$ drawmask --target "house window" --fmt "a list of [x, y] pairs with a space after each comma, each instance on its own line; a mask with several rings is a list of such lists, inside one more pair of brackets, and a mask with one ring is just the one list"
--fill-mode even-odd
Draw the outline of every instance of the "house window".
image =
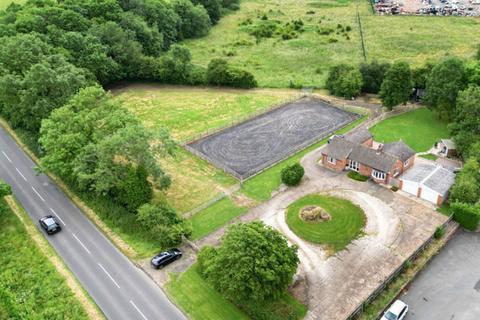
[[382, 172], [383, 171], [378, 171], [374, 169], [372, 171], [372, 177], [373, 177], [378, 180], [385, 180], [386, 176], [386, 173]]
[[404, 166], [408, 166], [409, 165], [409, 161], [408, 158], [405, 162], [404, 160]]
[[351, 170], [357, 171], [358, 173], [359, 169], [359, 162], [351, 160], [350, 160], [348, 168]]
[[336, 159], [329, 156], [328, 155], [327, 160], [328, 162], [332, 164], [336, 164]]

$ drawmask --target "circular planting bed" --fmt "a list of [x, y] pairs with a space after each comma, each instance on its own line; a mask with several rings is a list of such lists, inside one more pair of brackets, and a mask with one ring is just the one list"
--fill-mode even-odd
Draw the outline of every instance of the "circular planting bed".
[[362, 209], [348, 200], [331, 196], [314, 194], [306, 196], [292, 203], [287, 209], [286, 214], [286, 221], [291, 230], [300, 237], [308, 241], [325, 245], [335, 252], [342, 250], [353, 240], [362, 235], [362, 231], [366, 223], [366, 217]]

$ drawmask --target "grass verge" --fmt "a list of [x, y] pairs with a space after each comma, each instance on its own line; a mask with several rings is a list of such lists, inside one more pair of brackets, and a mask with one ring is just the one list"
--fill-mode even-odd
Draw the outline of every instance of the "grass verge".
[[417, 152], [421, 152], [429, 150], [433, 145], [437, 141], [441, 138], [445, 138], [449, 136], [446, 122], [440, 120], [434, 112], [426, 108], [421, 108], [396, 116], [392, 117], [382, 121], [370, 129], [376, 141], [386, 143], [401, 140]]
[[31, 220], [12, 197], [0, 200], [0, 249], [2, 253], [0, 257], [0, 263], [2, 267], [0, 271], [0, 308], [8, 319], [103, 319], [102, 314], [71, 273], [34, 226]]
[[[197, 270], [197, 266], [195, 264], [181, 275], [171, 274], [171, 280], [166, 286], [167, 291], [173, 299], [188, 315], [193, 320], [201, 320], [205, 319], [214, 320], [222, 320], [226, 319], [233, 320], [251, 319], [245, 313], [215, 290], [201, 277]], [[266, 302], [262, 307], [262, 312], [269, 314], [268, 319], [275, 320], [295, 320], [303, 318], [307, 311], [306, 307], [301, 304], [293, 298], [290, 294], [287, 293], [276, 301]], [[252, 313], [256, 310], [248, 310]]]
[[[271, 195], [274, 190], [278, 189], [281, 184], [281, 170], [285, 167], [300, 161], [303, 156], [325, 144], [328, 140], [328, 137], [319, 141], [290, 157], [271, 167], [247, 180], [243, 184], [241, 191], [250, 198], [260, 201], [265, 201], [271, 198]], [[367, 118], [365, 116], [358, 119], [341, 129], [331, 134], [342, 134], [347, 132], [361, 123]]]
[[229, 197], [225, 197], [208, 207], [192, 216], [190, 219], [193, 228], [192, 239], [196, 240], [201, 238], [226, 224], [235, 218], [245, 213], [248, 209], [244, 207], [238, 207]]
[[[360, 236], [366, 223], [366, 217], [362, 209], [348, 200], [330, 196], [313, 194], [304, 197], [290, 204], [286, 212], [286, 221], [291, 230], [300, 237], [308, 241], [325, 245], [335, 253], [343, 249], [353, 240]], [[330, 216], [332, 220], [319, 222], [310, 222], [303, 220], [300, 216], [301, 209], [308, 206], [318, 206], [325, 210]]]
[[434, 239], [420, 255], [411, 263], [405, 265], [405, 270], [393, 280], [380, 295], [370, 302], [358, 316], [353, 319], [357, 320], [375, 320], [379, 318], [380, 313], [398, 297], [399, 295], [407, 286], [427, 264], [446, 244], [450, 238], [452, 234], [447, 234], [439, 239]]

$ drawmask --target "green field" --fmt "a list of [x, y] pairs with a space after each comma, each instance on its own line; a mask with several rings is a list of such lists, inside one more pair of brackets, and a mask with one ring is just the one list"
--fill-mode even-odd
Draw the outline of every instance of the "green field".
[[[175, 139], [182, 140], [238, 121], [256, 112], [262, 111], [273, 105], [287, 101], [299, 96], [299, 90], [285, 90], [265, 89], [247, 90], [216, 88], [169, 86], [150, 84], [133, 84], [126, 87], [113, 90], [113, 94], [130, 110], [140, 117], [143, 123], [154, 130], [162, 126], [168, 128]], [[235, 184], [236, 180], [219, 169], [187, 152], [180, 148], [174, 157], [168, 157], [160, 160], [161, 165], [172, 178], [172, 186], [164, 193], [157, 193], [156, 198], [164, 198], [181, 213], [185, 213], [218, 196], [221, 192]]]
[[449, 133], [447, 127], [447, 123], [438, 119], [437, 115], [433, 112], [426, 108], [420, 108], [385, 120], [374, 126], [370, 130], [374, 136], [375, 141], [382, 142], [392, 142], [401, 140], [407, 144], [417, 152], [422, 152], [427, 151], [432, 147], [435, 142], [441, 138], [449, 138]]
[[13, 2], [21, 4], [22, 4], [27, 1], [25, 0], [0, 0], [0, 10], [2, 10], [6, 8]]
[[186, 140], [214, 129], [240, 121], [253, 113], [258, 112], [277, 104], [299, 97], [300, 92], [296, 90], [279, 90], [257, 89], [249, 90], [203, 87], [167, 86], [152, 84], [132, 84], [123, 88], [113, 89], [113, 94], [131, 111], [138, 116], [147, 127], [157, 129], [163, 126], [169, 129], [173, 138], [179, 141]]
[[234, 202], [228, 197], [224, 198], [203, 210], [197, 213], [190, 219], [193, 228], [192, 239], [195, 240], [199, 239], [221, 227], [233, 219], [245, 213], [248, 209], [244, 207], [240, 207], [234, 204]]
[[83, 308], [67, 285], [65, 279], [58, 274], [54, 266], [42, 253], [27, 233], [23, 225], [2, 199], [0, 203], [0, 252], [0, 319], [89, 319]]
[[[347, 200], [335, 197], [322, 195], [308, 195], [294, 202], [287, 208], [286, 215], [286, 221], [291, 230], [300, 237], [308, 241], [324, 245], [336, 252], [342, 250], [353, 240], [361, 235], [366, 223], [366, 218], [362, 209], [358, 206]], [[331, 221], [315, 222], [309, 222], [302, 220], [299, 214], [300, 210], [307, 206], [319, 206], [331, 215]]]
[[[167, 291], [173, 299], [188, 315], [191, 320], [222, 320], [226, 319], [231, 320], [249, 319], [249, 317], [229, 301], [224, 298], [203, 279], [197, 271], [196, 265], [194, 265], [180, 275], [173, 274], [171, 280], [166, 287]], [[303, 318], [306, 313], [306, 307], [302, 305], [291, 296], [286, 294], [277, 301], [270, 302], [266, 302], [264, 308], [274, 314], [268, 319], [289, 320], [295, 320]], [[295, 315], [295, 317], [288, 318], [282, 315], [282, 310], [291, 310]]]
[[[241, 9], [221, 19], [218, 25], [214, 26], [207, 37], [184, 41], [191, 51], [194, 62], [204, 66], [213, 58], [225, 58], [235, 65], [252, 71], [261, 87], [288, 87], [292, 81], [296, 86], [323, 86], [330, 66], [339, 63], [359, 63], [363, 58], [359, 29], [356, 17], [356, 7], [357, 3], [361, 17], [367, 58], [391, 61], [406, 60], [417, 66], [428, 60], [441, 58], [447, 55], [472, 56], [479, 41], [480, 19], [463, 17], [377, 16], [372, 14], [369, 0], [286, 0], [280, 1], [242, 0]], [[264, 39], [257, 43], [255, 38], [248, 33], [253, 27], [268, 22], [260, 20], [264, 14], [270, 22], [279, 21], [282, 26], [294, 19], [302, 19], [305, 32], [299, 34], [298, 38], [290, 40], [282, 40], [280, 36]], [[343, 28], [350, 27], [347, 38], [343, 33], [337, 34], [339, 23]], [[328, 35], [322, 35], [317, 32], [332, 28], [334, 32]], [[249, 25], [239, 25], [249, 20], [253, 22]]]

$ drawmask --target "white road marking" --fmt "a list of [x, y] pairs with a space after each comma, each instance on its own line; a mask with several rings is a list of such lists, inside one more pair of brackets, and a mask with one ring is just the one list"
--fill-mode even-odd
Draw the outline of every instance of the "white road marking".
[[58, 214], [51, 208], [49, 208], [52, 213], [61, 221], [64, 226], [66, 226], [65, 222], [64, 222]]
[[91, 253], [88, 249], [79, 239], [73, 232], [72, 234], [73, 236], [85, 250], [85, 252], [86, 250], [88, 254], [92, 254]]
[[3, 151], [2, 152], [3, 154], [10, 163], [12, 163], [11, 159], [9, 158], [7, 154]]
[[101, 268], [112, 281], [119, 289], [120, 287], [116, 281], [114, 279], [107, 271], [99, 262], [98, 264]]
[[144, 320], [148, 320], [147, 318], [135, 304], [131, 299], [130, 302], [132, 305], [143, 318]]
[[45, 202], [45, 200], [33, 186], [31, 186], [32, 189], [43, 202]]
[[15, 168], [18, 173], [24, 180], [25, 181], [27, 181], [26, 177], [23, 175], [19, 169], [15, 167]]

